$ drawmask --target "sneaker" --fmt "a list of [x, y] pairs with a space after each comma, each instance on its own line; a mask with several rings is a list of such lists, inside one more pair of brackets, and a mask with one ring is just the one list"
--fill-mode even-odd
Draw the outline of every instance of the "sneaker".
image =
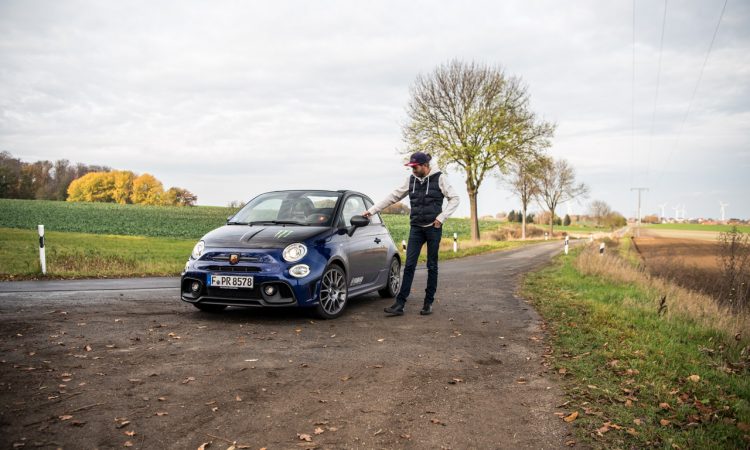
[[389, 307], [384, 308], [385, 313], [392, 315], [403, 315], [404, 313], [404, 304], [397, 302], [394, 303], [394, 304]]
[[420, 315], [428, 315], [432, 314], [432, 304], [430, 303], [424, 303], [423, 307], [420, 311]]

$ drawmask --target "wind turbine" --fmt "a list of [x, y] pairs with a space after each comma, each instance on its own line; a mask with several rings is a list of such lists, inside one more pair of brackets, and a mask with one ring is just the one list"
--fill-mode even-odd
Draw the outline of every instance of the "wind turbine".
[[663, 221], [665, 216], [665, 208], [667, 204], [667, 203], [657, 205], [660, 207], [661, 211], [661, 221]]
[[721, 221], [724, 222], [725, 222], [725, 207], [730, 205], [727, 203], [725, 203], [720, 201], [719, 204], [720, 204], [721, 214]]
[[672, 208], [675, 212], [675, 221], [679, 220], [679, 215], [680, 209], [679, 205]]
[[681, 213], [683, 221], [684, 220], [686, 220], [686, 211], [685, 206], [687, 206], [683, 204], [681, 208]]

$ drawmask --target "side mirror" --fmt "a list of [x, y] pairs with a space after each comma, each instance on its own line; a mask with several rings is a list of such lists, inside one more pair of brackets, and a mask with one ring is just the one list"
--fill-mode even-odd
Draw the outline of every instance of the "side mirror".
[[369, 219], [363, 216], [359, 215], [356, 215], [351, 218], [350, 222], [352, 226], [357, 227], [363, 227], [369, 225], [370, 221]]
[[362, 227], [369, 225], [370, 221], [369, 219], [363, 216], [357, 215], [350, 219], [351, 226], [347, 228], [347, 234], [351, 237], [357, 228]]

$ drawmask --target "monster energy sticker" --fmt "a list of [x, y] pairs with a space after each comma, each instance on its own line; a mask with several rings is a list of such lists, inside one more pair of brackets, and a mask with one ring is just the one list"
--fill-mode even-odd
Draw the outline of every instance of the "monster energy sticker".
[[278, 231], [275, 235], [275, 238], [279, 239], [284, 238], [289, 236], [294, 232], [290, 230], [280, 230], [282, 231]]

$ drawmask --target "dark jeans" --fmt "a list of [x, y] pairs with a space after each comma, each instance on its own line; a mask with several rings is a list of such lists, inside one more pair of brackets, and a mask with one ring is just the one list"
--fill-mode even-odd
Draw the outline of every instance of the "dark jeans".
[[411, 226], [407, 247], [407, 253], [402, 282], [401, 287], [396, 299], [400, 303], [404, 304], [409, 296], [419, 255], [424, 244], [427, 243], [427, 264], [428, 276], [424, 302], [431, 304], [434, 300], [434, 296], [437, 288], [438, 272], [438, 256], [439, 246], [442, 235], [442, 228]]

